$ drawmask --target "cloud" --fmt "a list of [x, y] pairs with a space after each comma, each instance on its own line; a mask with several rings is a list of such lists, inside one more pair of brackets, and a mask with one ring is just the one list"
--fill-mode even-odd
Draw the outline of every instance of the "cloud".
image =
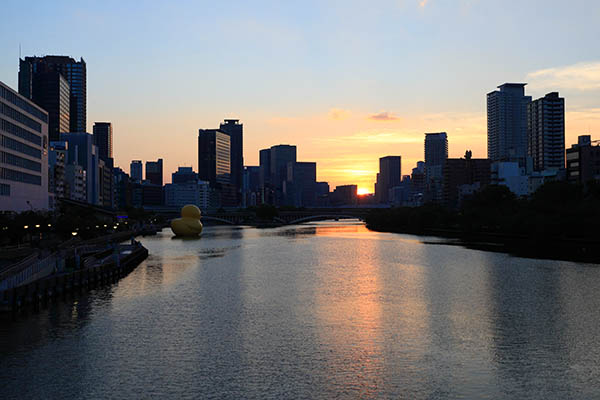
[[565, 89], [572, 89], [584, 91], [591, 90], [596, 90], [600, 89], [600, 61], [579, 63], [568, 66], [544, 69], [529, 73], [527, 77], [532, 87], [542, 88]]
[[399, 117], [396, 116], [391, 113], [387, 112], [380, 112], [382, 113], [374, 114], [369, 116], [368, 119], [378, 121], [392, 121], [399, 120]]
[[329, 118], [335, 120], [343, 120], [347, 118], [351, 115], [351, 112], [347, 110], [337, 108], [333, 108], [329, 110], [328, 115]]
[[428, 3], [429, 0], [420, 0], [419, 2], [419, 6], [420, 8], [424, 8]]

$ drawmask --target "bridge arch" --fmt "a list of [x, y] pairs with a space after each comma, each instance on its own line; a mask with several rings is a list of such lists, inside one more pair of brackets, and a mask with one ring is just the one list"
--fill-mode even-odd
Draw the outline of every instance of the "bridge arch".
[[305, 222], [332, 219], [356, 219], [363, 220], [364, 218], [360, 216], [355, 215], [335, 214], [322, 214], [318, 215], [314, 215], [302, 217], [285, 223], [289, 225], [295, 224], [299, 224]]
[[201, 220], [215, 221], [220, 222], [231, 225], [237, 225], [237, 223], [233, 221], [228, 220], [223, 218], [211, 216], [202, 215]]

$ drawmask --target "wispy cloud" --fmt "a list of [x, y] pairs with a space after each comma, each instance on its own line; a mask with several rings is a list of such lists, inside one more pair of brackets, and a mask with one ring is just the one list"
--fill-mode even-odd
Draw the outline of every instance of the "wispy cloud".
[[425, 8], [425, 7], [428, 3], [429, 0], [419, 0], [419, 7], [421, 8]]
[[328, 115], [329, 118], [335, 120], [343, 120], [347, 118], [351, 115], [351, 112], [347, 110], [337, 108], [333, 108], [329, 110]]
[[382, 113], [374, 114], [369, 116], [368, 119], [376, 121], [392, 121], [399, 120], [399, 117], [398, 117], [391, 113], [387, 112], [380, 112]]
[[584, 91], [589, 90], [596, 90], [600, 89], [600, 61], [579, 63], [568, 66], [544, 69], [532, 72], [527, 75], [529, 81], [531, 86], [539, 88], [572, 89]]

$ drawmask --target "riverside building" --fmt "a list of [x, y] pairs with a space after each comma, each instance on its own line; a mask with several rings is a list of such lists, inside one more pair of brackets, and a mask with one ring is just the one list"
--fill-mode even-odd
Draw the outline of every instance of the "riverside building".
[[48, 173], [48, 113], [44, 110], [0, 81], [0, 211], [11, 211], [20, 212], [30, 210], [47, 210], [49, 206]]

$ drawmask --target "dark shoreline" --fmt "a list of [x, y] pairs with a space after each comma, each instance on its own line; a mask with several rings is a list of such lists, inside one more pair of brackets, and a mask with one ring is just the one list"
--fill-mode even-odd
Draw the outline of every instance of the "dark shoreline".
[[426, 229], [419, 231], [413, 231], [404, 229], [390, 229], [367, 224], [367, 228], [373, 231], [421, 236], [432, 236], [444, 239], [440, 241], [431, 241], [423, 240], [422, 243], [431, 244], [461, 246], [471, 249], [509, 254], [518, 257], [546, 260], [565, 261], [600, 264], [600, 241], [568, 238], [545, 238], [541, 240], [536, 240], [524, 235], [513, 235], [490, 233], [470, 233], [457, 230], [433, 229]]

